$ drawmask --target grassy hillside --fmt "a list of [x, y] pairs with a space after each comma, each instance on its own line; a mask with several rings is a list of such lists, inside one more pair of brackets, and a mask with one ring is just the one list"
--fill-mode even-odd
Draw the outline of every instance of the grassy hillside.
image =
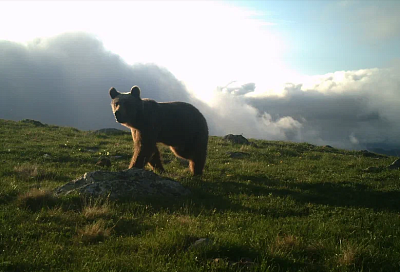
[[[370, 157], [362, 153], [315, 146], [311, 144], [253, 140], [258, 146], [242, 146], [224, 142], [220, 137], [210, 137], [208, 161], [202, 179], [191, 177], [187, 168], [165, 147], [161, 148], [167, 176], [180, 182], [193, 192], [190, 197], [133, 199], [114, 201], [103, 199], [85, 199], [78, 196], [53, 197], [48, 191], [80, 176], [86, 172], [102, 169], [95, 164], [100, 156], [109, 157], [112, 163], [111, 170], [122, 170], [128, 166], [132, 151], [131, 134], [109, 136], [68, 128], [0, 120], [0, 271], [400, 271], [400, 170], [362, 171], [368, 167], [386, 166], [395, 161], [393, 157]], [[230, 158], [229, 152], [246, 152], [242, 158]], [[201, 245], [193, 246], [199, 238], [207, 238]]]

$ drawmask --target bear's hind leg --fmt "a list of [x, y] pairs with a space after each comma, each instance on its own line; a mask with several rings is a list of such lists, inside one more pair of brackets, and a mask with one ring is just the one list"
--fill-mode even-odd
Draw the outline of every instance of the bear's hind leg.
[[205, 165], [206, 157], [206, 150], [195, 150], [186, 148], [171, 147], [171, 149], [176, 156], [189, 160], [189, 168], [193, 175], [202, 175], [203, 169]]
[[197, 161], [190, 160], [190, 162], [189, 166], [191, 171], [194, 176], [201, 175], [202, 175], [204, 166], [205, 164], [205, 159], [202, 163], [202, 161]]
[[190, 161], [190, 169], [194, 176], [198, 175], [202, 175], [204, 167], [205, 167], [207, 153], [208, 137], [208, 136], [203, 139], [203, 141], [198, 141], [193, 150], [193, 156], [191, 160]]
[[[173, 147], [171, 146], [170, 148], [173, 153], [178, 157], [183, 159], [191, 161], [189, 166], [191, 170], [192, 159], [192, 152], [187, 150], [183, 147]], [[192, 172], [193, 174], [193, 171]]]
[[153, 169], [154, 170], [156, 170], [160, 172], [164, 172], [165, 171], [162, 164], [161, 160], [161, 156], [159, 151], [157, 146], [153, 155], [149, 162], [149, 163]]
[[202, 175], [206, 160], [206, 156], [201, 153], [203, 152], [199, 151], [196, 153], [194, 158], [190, 160], [190, 169], [192, 173], [194, 176], [198, 175]]
[[173, 147], [171, 146], [170, 148], [173, 153], [178, 157], [188, 160], [191, 159], [192, 152], [188, 152], [185, 148], [181, 147]]

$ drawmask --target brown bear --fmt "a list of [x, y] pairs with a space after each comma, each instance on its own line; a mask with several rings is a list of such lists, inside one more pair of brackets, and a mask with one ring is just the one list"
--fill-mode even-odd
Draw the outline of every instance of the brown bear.
[[109, 93], [112, 99], [111, 106], [117, 122], [131, 129], [134, 145], [134, 153], [129, 167], [143, 168], [148, 162], [152, 168], [162, 172], [164, 170], [156, 143], [160, 142], [170, 147], [174, 154], [179, 157], [189, 160], [190, 164], [190, 169], [193, 175], [201, 175], [206, 161], [208, 138], [208, 128], [207, 123], [204, 117], [197, 108], [190, 104], [182, 102], [163, 102], [159, 103], [153, 100], [140, 98], [140, 88], [134, 85], [129, 93], [120, 93], [114, 88], [109, 89]]

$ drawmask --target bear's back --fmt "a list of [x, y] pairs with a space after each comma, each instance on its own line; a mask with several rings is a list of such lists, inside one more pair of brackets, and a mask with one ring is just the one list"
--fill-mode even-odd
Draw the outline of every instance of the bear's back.
[[208, 128], [206, 120], [197, 108], [190, 104], [183, 102], [162, 102], [158, 104], [158, 113], [160, 129], [159, 141], [169, 145], [173, 145], [179, 142], [189, 142], [200, 136], [208, 138]]

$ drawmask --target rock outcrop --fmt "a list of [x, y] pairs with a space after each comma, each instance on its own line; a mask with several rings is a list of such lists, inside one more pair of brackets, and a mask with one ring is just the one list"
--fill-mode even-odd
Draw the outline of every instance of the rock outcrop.
[[229, 155], [230, 158], [235, 158], [239, 159], [247, 157], [251, 156], [249, 155], [251, 154], [244, 152], [228, 152], [225, 154]]
[[240, 135], [237, 135], [229, 134], [225, 136], [224, 136], [223, 140], [228, 141], [234, 144], [236, 144], [249, 145], [250, 143], [244, 136]]
[[31, 124], [37, 127], [43, 127], [47, 126], [47, 125], [40, 122], [40, 121], [29, 119], [25, 119], [18, 121], [25, 124]]
[[400, 159], [396, 159], [398, 160], [395, 160], [392, 164], [387, 167], [387, 168], [392, 170], [399, 169], [400, 167]]
[[108, 197], [114, 199], [139, 196], [182, 196], [190, 194], [190, 191], [182, 186], [179, 182], [162, 177], [150, 171], [134, 168], [118, 172], [98, 171], [90, 172], [86, 173], [81, 177], [62, 186], [55, 189], [54, 193], [57, 195], [64, 195], [76, 192], [83, 195], [95, 197], [102, 196]]
[[386, 169], [391, 170], [395, 170], [400, 169], [400, 159], [398, 159], [393, 162], [393, 163], [388, 166], [385, 167], [385, 166], [374, 167], [374, 166], [369, 167], [363, 170], [363, 172], [370, 173], [378, 173]]
[[127, 131], [114, 128], [104, 128], [102, 129], [101, 129], [93, 131], [94, 134], [98, 134], [115, 135], [119, 135], [130, 134], [130, 131]]

